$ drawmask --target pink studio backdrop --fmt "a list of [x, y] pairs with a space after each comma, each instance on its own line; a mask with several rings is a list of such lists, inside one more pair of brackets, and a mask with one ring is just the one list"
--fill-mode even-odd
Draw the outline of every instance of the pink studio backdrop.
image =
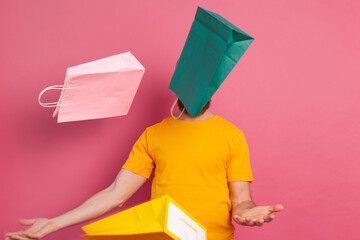
[[[54, 217], [77, 206], [97, 192], [111, 184], [126, 159], [133, 144], [144, 129], [168, 116], [174, 96], [168, 87], [175, 65], [183, 47], [198, 5], [222, 15], [256, 39], [213, 98], [212, 111], [242, 128], [249, 143], [254, 180], [251, 185], [253, 198], [257, 205], [283, 203], [286, 209], [277, 215], [273, 222], [260, 227], [236, 226], [236, 239], [293, 239], [359, 239], [358, 215], [360, 211], [359, 194], [360, 116], [359, 112], [360, 72], [359, 67], [360, 43], [359, 22], [359, 2], [355, 0], [333, 1], [328, 0], [276, 1], [225, 0], [188, 1], [151, 0], [114, 1], [75, 0], [51, 1], [47, 0], [27, 1], [0, 1], [0, 104], [1, 110], [0, 233], [24, 229], [17, 223], [20, 218]], [[65, 68], [130, 50], [147, 69], [128, 116], [59, 124], [51, 117], [52, 110], [40, 107], [37, 102], [38, 93], [47, 86], [64, 83]], [[82, 239], [80, 227], [86, 223], [64, 229], [45, 238], [57, 240], [66, 239]], [[126, 203], [126, 208], [145, 201], [150, 198], [150, 182], [148, 182]], [[56, 100], [60, 94], [54, 90], [45, 96], [46, 101]]]

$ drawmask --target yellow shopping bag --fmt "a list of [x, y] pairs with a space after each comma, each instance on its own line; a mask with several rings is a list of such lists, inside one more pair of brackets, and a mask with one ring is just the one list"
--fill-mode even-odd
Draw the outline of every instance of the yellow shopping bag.
[[206, 230], [204, 226], [195, 219], [172, 198], [168, 195], [166, 195], [131, 208], [82, 227], [86, 234], [82, 236], [89, 240], [175, 240], [206, 240]]

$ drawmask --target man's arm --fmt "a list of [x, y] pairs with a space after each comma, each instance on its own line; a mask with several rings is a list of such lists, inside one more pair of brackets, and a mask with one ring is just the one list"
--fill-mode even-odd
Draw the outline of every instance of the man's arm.
[[50, 219], [41, 218], [33, 219], [23, 219], [19, 222], [24, 225], [32, 225], [28, 230], [19, 232], [6, 234], [7, 238], [5, 239], [27, 239], [40, 238], [50, 233], [69, 226], [95, 218], [117, 207], [122, 206], [144, 183], [148, 179], [125, 169], [121, 169], [114, 182], [107, 188], [95, 194], [79, 206], [57, 217]]
[[51, 220], [58, 224], [59, 228], [62, 228], [92, 219], [97, 217], [108, 212], [116, 207], [120, 207], [146, 182], [146, 178], [130, 171], [125, 169], [121, 169], [114, 182], [107, 188], [97, 193], [87, 200], [82, 204], [78, 207], [60, 216], [56, 217]]
[[232, 216], [234, 220], [238, 223], [242, 225], [253, 226], [262, 226], [264, 222], [268, 222], [272, 221], [275, 217], [275, 215], [271, 213], [280, 211], [283, 209], [283, 205], [279, 204], [271, 206], [258, 206], [252, 201], [250, 193], [250, 185], [248, 181], [238, 181], [234, 182], [229, 182], [230, 193], [230, 197], [232, 205]]

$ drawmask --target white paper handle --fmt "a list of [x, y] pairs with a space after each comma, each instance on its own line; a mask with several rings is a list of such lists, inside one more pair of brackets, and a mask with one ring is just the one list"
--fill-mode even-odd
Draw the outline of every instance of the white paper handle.
[[183, 113], [185, 109], [185, 105], [181, 112], [179, 116], [177, 117], [174, 116], [173, 111], [176, 104], [178, 100], [178, 99], [177, 97], [173, 104], [171, 108], [170, 113], [173, 118], [177, 120], [180, 118]]
[[58, 102], [54, 102], [46, 103], [41, 102], [41, 96], [47, 91], [53, 89], [62, 90], [64, 89], [64, 85], [53, 85], [55, 86], [51, 86], [46, 88], [41, 91], [38, 97], [38, 101], [41, 106], [44, 107], [54, 107], [58, 106]]

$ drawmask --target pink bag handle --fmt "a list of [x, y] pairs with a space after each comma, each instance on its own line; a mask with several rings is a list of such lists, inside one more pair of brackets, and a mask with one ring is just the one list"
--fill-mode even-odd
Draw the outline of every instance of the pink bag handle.
[[52, 85], [54, 86], [50, 86], [46, 88], [41, 91], [38, 97], [38, 101], [41, 106], [44, 107], [54, 107], [58, 106], [59, 102], [55, 102], [45, 103], [41, 102], [41, 96], [47, 91], [53, 89], [62, 90], [64, 89], [64, 85]]

